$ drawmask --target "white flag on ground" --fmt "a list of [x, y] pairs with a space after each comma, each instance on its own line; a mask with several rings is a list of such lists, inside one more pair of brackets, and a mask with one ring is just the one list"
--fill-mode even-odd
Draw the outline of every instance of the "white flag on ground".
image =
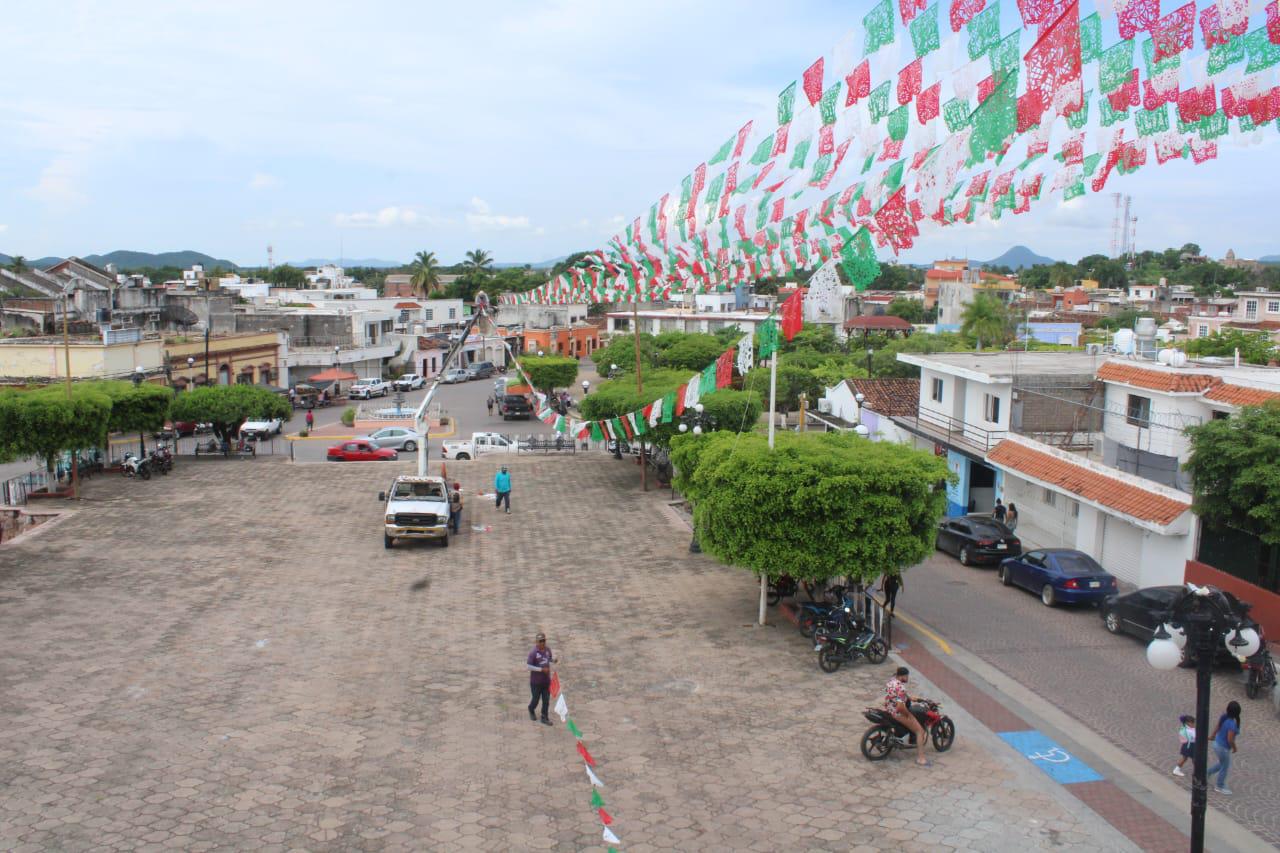
[[563, 693], [561, 693], [556, 702], [554, 708], [555, 713], [560, 717], [562, 723], [566, 721], [569, 712], [568, 711], [567, 704]]
[[615, 844], [620, 843], [618, 838], [607, 826], [603, 831], [603, 840], [607, 843]]
[[592, 785], [599, 788], [605, 787], [603, 783], [593, 771], [590, 766], [584, 764], [587, 774]]

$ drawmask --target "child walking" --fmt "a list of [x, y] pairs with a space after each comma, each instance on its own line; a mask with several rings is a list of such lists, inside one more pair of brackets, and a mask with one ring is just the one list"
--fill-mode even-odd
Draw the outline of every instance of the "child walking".
[[1182, 769], [1185, 762], [1190, 759], [1194, 762], [1193, 754], [1195, 739], [1194, 717], [1182, 714], [1179, 718], [1179, 748], [1180, 758], [1171, 773], [1176, 776], [1186, 776]]

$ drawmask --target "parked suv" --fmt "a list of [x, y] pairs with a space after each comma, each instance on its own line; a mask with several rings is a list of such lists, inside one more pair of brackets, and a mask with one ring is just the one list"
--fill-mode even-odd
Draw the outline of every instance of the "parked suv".
[[397, 390], [416, 390], [425, 386], [425, 379], [421, 375], [414, 373], [409, 373], [401, 376], [392, 382], [393, 388]]
[[358, 380], [350, 386], [348, 393], [349, 399], [367, 399], [388, 395], [391, 385], [382, 379], [368, 378]]
[[517, 419], [531, 419], [533, 412], [528, 399], [524, 395], [507, 394], [499, 398], [499, 412], [504, 420]]
[[470, 379], [483, 379], [491, 377], [496, 371], [496, 366], [491, 362], [483, 361], [473, 363], [466, 368], [468, 375]]

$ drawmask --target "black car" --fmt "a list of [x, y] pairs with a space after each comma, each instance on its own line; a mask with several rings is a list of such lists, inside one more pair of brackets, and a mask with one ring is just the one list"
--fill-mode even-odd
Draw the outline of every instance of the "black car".
[[[1157, 629], [1164, 620], [1164, 615], [1186, 587], [1174, 585], [1151, 587], [1124, 594], [1109, 596], [1100, 604], [1100, 612], [1105, 628], [1113, 634], [1127, 633], [1147, 642], [1152, 640]], [[1235, 613], [1248, 626], [1258, 629], [1257, 623], [1248, 617], [1251, 605], [1238, 599], [1230, 592], [1222, 591]], [[1231, 660], [1231, 655], [1224, 644], [1218, 655], [1220, 659]]]
[[499, 400], [499, 412], [504, 420], [517, 419], [530, 419], [533, 413], [532, 408], [526, 396], [509, 394], [502, 396]]
[[936, 548], [955, 555], [963, 565], [983, 563], [995, 564], [1006, 558], [1018, 556], [1022, 553], [1021, 542], [1009, 528], [989, 515], [967, 515], [962, 517], [945, 519], [939, 524], [935, 541]]

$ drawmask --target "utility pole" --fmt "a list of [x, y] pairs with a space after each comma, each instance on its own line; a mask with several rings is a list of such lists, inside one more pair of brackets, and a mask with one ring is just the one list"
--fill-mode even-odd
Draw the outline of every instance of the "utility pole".
[[[71, 403], [72, 397], [71, 361], [69, 343], [69, 293], [64, 289], [63, 296], [63, 324], [65, 371], [65, 385], [68, 402]], [[72, 496], [74, 500], [79, 500], [78, 469], [78, 450], [72, 450], [71, 476]]]
[[[778, 350], [781, 341], [774, 339], [774, 350], [771, 355], [770, 366], [769, 412], [768, 425], [768, 447], [772, 452], [775, 442], [775, 426], [776, 392]], [[768, 578], [766, 574], [762, 573], [760, 579], [760, 587], [758, 617], [758, 623], [762, 626], [766, 625]], [[780, 328], [775, 330], [775, 336], [780, 338], [781, 332]]]
[[[643, 393], [642, 366], [638, 311], [639, 297], [639, 292], [637, 292], [633, 306], [633, 314], [632, 321], [635, 352], [636, 382], [638, 395]], [[644, 440], [640, 439], [640, 457], [642, 491], [647, 491], [647, 466]]]

